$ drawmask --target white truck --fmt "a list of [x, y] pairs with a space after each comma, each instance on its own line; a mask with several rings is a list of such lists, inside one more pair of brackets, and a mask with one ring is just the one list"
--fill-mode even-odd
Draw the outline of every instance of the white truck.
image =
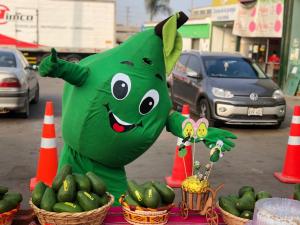
[[70, 61], [77, 61], [84, 57], [94, 53], [103, 51], [114, 47], [115, 43], [115, 26], [116, 15], [115, 17], [116, 5], [115, 0], [21, 0], [0, 0], [0, 46], [6, 46], [15, 47], [22, 51], [31, 64], [37, 64], [41, 58], [48, 54], [53, 46], [59, 53], [59, 57], [63, 58]]

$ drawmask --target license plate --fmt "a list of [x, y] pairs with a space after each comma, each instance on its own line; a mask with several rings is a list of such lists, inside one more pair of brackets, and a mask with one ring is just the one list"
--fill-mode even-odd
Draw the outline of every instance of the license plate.
[[262, 116], [263, 114], [263, 109], [261, 108], [248, 108], [248, 116]]

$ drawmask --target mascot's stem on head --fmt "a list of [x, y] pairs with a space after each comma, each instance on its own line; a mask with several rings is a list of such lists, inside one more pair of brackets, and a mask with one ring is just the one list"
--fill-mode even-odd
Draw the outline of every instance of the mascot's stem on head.
[[[54, 49], [51, 54], [40, 63], [39, 70], [41, 76], [56, 77], [66, 80], [63, 96], [62, 129], [64, 144], [60, 157], [59, 168], [66, 164], [71, 164], [75, 173], [84, 173], [92, 171], [101, 177], [108, 186], [108, 191], [114, 195], [117, 203], [118, 198], [127, 190], [126, 175], [124, 166], [133, 161], [147, 150], [155, 141], [165, 127], [176, 136], [182, 137], [182, 122], [186, 119], [179, 112], [171, 112], [172, 105], [169, 98], [165, 75], [170, 73], [180, 55], [182, 48], [182, 39], [177, 29], [186, 22], [188, 18], [184, 13], [180, 12], [159, 23], [154, 29], [149, 29], [132, 36], [129, 40], [117, 47], [102, 53], [90, 56], [75, 64], [59, 59]], [[220, 139], [220, 133], [223, 139], [235, 137], [231, 133], [220, 130], [213, 130], [211, 137], [207, 139], [206, 144], [213, 144]], [[230, 149], [234, 144], [228, 140], [225, 145]], [[219, 133], [218, 139], [213, 137]]]

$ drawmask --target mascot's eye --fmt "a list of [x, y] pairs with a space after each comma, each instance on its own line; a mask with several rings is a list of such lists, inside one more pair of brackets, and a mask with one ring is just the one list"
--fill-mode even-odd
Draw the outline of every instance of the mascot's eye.
[[123, 100], [129, 94], [131, 87], [131, 82], [129, 76], [125, 74], [121, 73], [117, 73], [112, 79], [111, 84], [111, 91], [114, 97], [118, 100]]
[[149, 90], [144, 96], [141, 101], [139, 108], [140, 113], [144, 115], [145, 114], [149, 113], [153, 108], [155, 108], [159, 101], [159, 95], [157, 91], [152, 89], [153, 90]]

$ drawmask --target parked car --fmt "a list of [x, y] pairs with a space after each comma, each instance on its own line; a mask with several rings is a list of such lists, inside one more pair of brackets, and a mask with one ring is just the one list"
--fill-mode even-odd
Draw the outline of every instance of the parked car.
[[21, 52], [15, 49], [4, 48], [0, 48], [0, 113], [7, 113], [13, 111], [19, 113], [22, 117], [27, 118], [30, 112], [29, 103], [37, 103], [39, 100], [39, 85], [36, 73], [36, 68], [29, 65], [26, 59]]
[[279, 127], [285, 117], [286, 109], [286, 104], [283, 93], [277, 85], [261, 70], [259, 66], [250, 60], [238, 54], [188, 51], [189, 52], [183, 52], [168, 80], [168, 84], [170, 88], [170, 92], [174, 107], [180, 106], [186, 103], [190, 105], [191, 111], [201, 117], [205, 117], [209, 119], [211, 125], [221, 121], [227, 124], [271, 125]]

